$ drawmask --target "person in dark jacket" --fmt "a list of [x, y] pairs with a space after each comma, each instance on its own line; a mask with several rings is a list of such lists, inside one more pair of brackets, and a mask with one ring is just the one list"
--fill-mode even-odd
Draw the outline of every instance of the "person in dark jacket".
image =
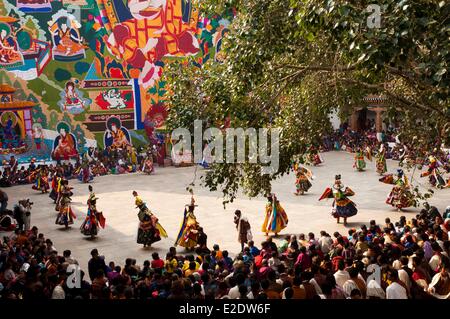
[[88, 268], [89, 276], [91, 280], [91, 282], [96, 278], [98, 271], [98, 270], [102, 270], [105, 274], [107, 269], [103, 256], [99, 256], [98, 250], [96, 249], [92, 249], [91, 254], [92, 258], [89, 260], [88, 264]]

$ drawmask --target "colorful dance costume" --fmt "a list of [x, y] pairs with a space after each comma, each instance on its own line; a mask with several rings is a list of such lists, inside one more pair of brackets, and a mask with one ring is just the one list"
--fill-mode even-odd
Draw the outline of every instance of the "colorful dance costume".
[[366, 164], [364, 159], [364, 155], [363, 151], [359, 149], [356, 153], [355, 157], [355, 161], [353, 167], [357, 169], [359, 171], [364, 171], [365, 167], [366, 169]]
[[376, 162], [376, 169], [378, 174], [382, 175], [387, 172], [387, 168], [386, 159], [385, 154], [386, 156], [386, 151], [383, 143], [381, 146], [377, 155]]
[[52, 189], [49, 195], [50, 198], [53, 199], [54, 203], [56, 203], [58, 199], [59, 195], [62, 185], [61, 183], [62, 181], [61, 177], [57, 175], [54, 175], [52, 178]]
[[68, 225], [73, 224], [73, 219], [76, 219], [76, 216], [72, 210], [70, 205], [72, 193], [67, 181], [64, 182], [66, 183], [62, 186], [61, 191], [60, 198], [58, 204], [59, 208], [59, 212], [56, 219], [55, 224], [61, 225], [65, 225], [67, 229]]
[[[186, 206], [184, 211], [183, 220], [180, 230], [175, 243], [175, 246], [180, 246], [184, 247], [188, 249], [192, 249], [196, 247], [198, 242], [199, 234], [198, 230], [200, 226], [195, 217], [194, 212], [194, 208], [196, 207], [194, 198], [192, 196], [191, 204], [187, 205]], [[188, 207], [188, 210], [185, 209]]]
[[296, 164], [294, 168], [294, 169], [296, 176], [295, 187], [296, 185], [296, 191], [295, 195], [302, 195], [309, 190], [312, 186], [310, 179], [312, 180], [313, 176], [311, 171], [304, 167], [300, 167]]
[[319, 199], [319, 201], [329, 197], [334, 199], [332, 206], [332, 216], [338, 219], [338, 223], [340, 217], [344, 218], [344, 224], [348, 217], [355, 216], [357, 212], [356, 204], [347, 197], [352, 196], [355, 194], [349, 187], [343, 187], [341, 180], [341, 175], [336, 175], [334, 184], [331, 188], [327, 188], [323, 194]]
[[414, 197], [410, 190], [410, 186], [407, 178], [404, 174], [403, 170], [399, 169], [397, 171], [397, 175], [395, 176], [392, 174], [386, 175], [378, 180], [384, 183], [394, 185], [386, 200], [386, 203], [400, 210], [407, 207], [415, 206], [416, 202], [415, 203]]
[[140, 197], [136, 195], [135, 198], [135, 204], [139, 210], [138, 216], [139, 222], [137, 237], [137, 243], [145, 245], [143, 247], [149, 246], [155, 242], [160, 241], [162, 237], [168, 237], [167, 233], [163, 227], [159, 223], [158, 219], [147, 207]]
[[98, 233], [100, 225], [101, 228], [105, 228], [105, 223], [106, 221], [104, 217], [102, 212], [98, 212], [96, 206], [96, 202], [98, 198], [91, 191], [87, 202], [88, 208], [87, 216], [86, 217], [80, 228], [81, 233], [86, 236], [95, 237]]
[[35, 190], [41, 191], [43, 193], [47, 193], [49, 189], [48, 176], [47, 170], [43, 168], [40, 168], [37, 172], [35, 183], [32, 187]]
[[262, 227], [262, 231], [267, 234], [272, 233], [276, 235], [282, 230], [287, 227], [288, 221], [288, 217], [285, 211], [282, 207], [274, 194], [267, 198], [269, 202], [266, 204], [265, 213], [265, 218]]
[[440, 162], [438, 162], [436, 158], [434, 156], [430, 156], [429, 159], [430, 164], [427, 171], [422, 173], [420, 177], [424, 177], [428, 176], [429, 177], [429, 181], [432, 186], [439, 188], [443, 188], [447, 186], [446, 183], [439, 170], [439, 167], [442, 166]]

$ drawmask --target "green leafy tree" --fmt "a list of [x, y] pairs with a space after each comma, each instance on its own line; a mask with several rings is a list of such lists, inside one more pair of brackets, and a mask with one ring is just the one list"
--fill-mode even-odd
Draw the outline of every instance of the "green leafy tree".
[[44, 113], [43, 114], [42, 108], [38, 103], [38, 101], [36, 97], [32, 94], [29, 94], [27, 100], [38, 104], [32, 108], [32, 118], [34, 123], [39, 123], [41, 124], [43, 128], [47, 128], [47, 118]]
[[222, 122], [230, 115], [232, 127], [281, 128], [280, 147], [280, 170], [274, 174], [261, 175], [261, 164], [215, 164], [205, 177], [204, 184], [212, 190], [221, 189], [226, 201], [233, 199], [240, 187], [252, 197], [271, 190], [271, 181], [290, 171], [292, 161], [305, 152], [311, 143], [317, 143], [331, 129], [328, 115], [337, 110], [344, 119], [357, 107], [361, 106], [363, 97], [369, 94], [384, 95], [389, 101], [388, 116], [394, 118], [402, 129], [402, 141], [419, 143], [429, 148], [442, 142], [450, 144], [449, 74], [448, 70], [449, 52], [448, 48], [450, 3], [429, 0], [411, 1], [379, 0], [376, 4], [380, 6], [381, 22], [374, 27], [370, 22], [373, 17], [367, 10], [372, 1], [318, 0], [291, 1], [281, 0], [264, 1], [256, 0], [206, 0], [201, 3], [203, 12], [221, 12], [235, 7], [237, 13], [223, 42], [222, 49], [226, 57], [223, 63], [207, 63], [201, 68], [184, 67], [182, 63], [171, 63], [164, 71], [171, 90], [169, 97], [170, 112], [168, 122], [170, 128], [183, 127], [192, 128], [194, 119], [202, 119], [206, 128]]

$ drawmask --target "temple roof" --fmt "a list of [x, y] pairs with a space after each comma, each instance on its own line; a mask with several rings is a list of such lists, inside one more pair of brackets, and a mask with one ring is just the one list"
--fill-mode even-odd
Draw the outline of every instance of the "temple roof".
[[5, 84], [0, 84], [0, 93], [13, 93], [17, 90], [9, 85]]
[[19, 19], [13, 17], [7, 16], [0, 16], [0, 22], [9, 23], [7, 24], [13, 23], [19, 21]]
[[5, 109], [9, 110], [26, 109], [32, 108], [32, 107], [36, 105], [37, 104], [31, 101], [14, 101], [12, 102], [0, 102], [0, 110], [5, 110]]

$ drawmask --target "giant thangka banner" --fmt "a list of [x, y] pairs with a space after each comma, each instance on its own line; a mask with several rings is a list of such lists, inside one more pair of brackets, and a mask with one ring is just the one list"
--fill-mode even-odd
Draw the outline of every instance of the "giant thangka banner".
[[[223, 37], [233, 16], [233, 12], [217, 15], [204, 15], [198, 11], [198, 2], [190, 0], [0, 0], [0, 84], [8, 85], [16, 90], [13, 94], [17, 101], [31, 101], [36, 104], [32, 109], [32, 126], [37, 123], [42, 129], [55, 132], [50, 136], [60, 136], [58, 129], [64, 126], [69, 132], [64, 139], [68, 156], [82, 151], [93, 140], [102, 148], [106, 140], [109, 145], [120, 142], [104, 138], [111, 131], [107, 124], [114, 122], [129, 134], [129, 144], [150, 138], [154, 128], [164, 127], [166, 92], [170, 91], [164, 79], [164, 66], [174, 60], [191, 57], [190, 62], [199, 67], [209, 60], [221, 60], [220, 49]], [[26, 135], [32, 140], [33, 134], [30, 128]]]

